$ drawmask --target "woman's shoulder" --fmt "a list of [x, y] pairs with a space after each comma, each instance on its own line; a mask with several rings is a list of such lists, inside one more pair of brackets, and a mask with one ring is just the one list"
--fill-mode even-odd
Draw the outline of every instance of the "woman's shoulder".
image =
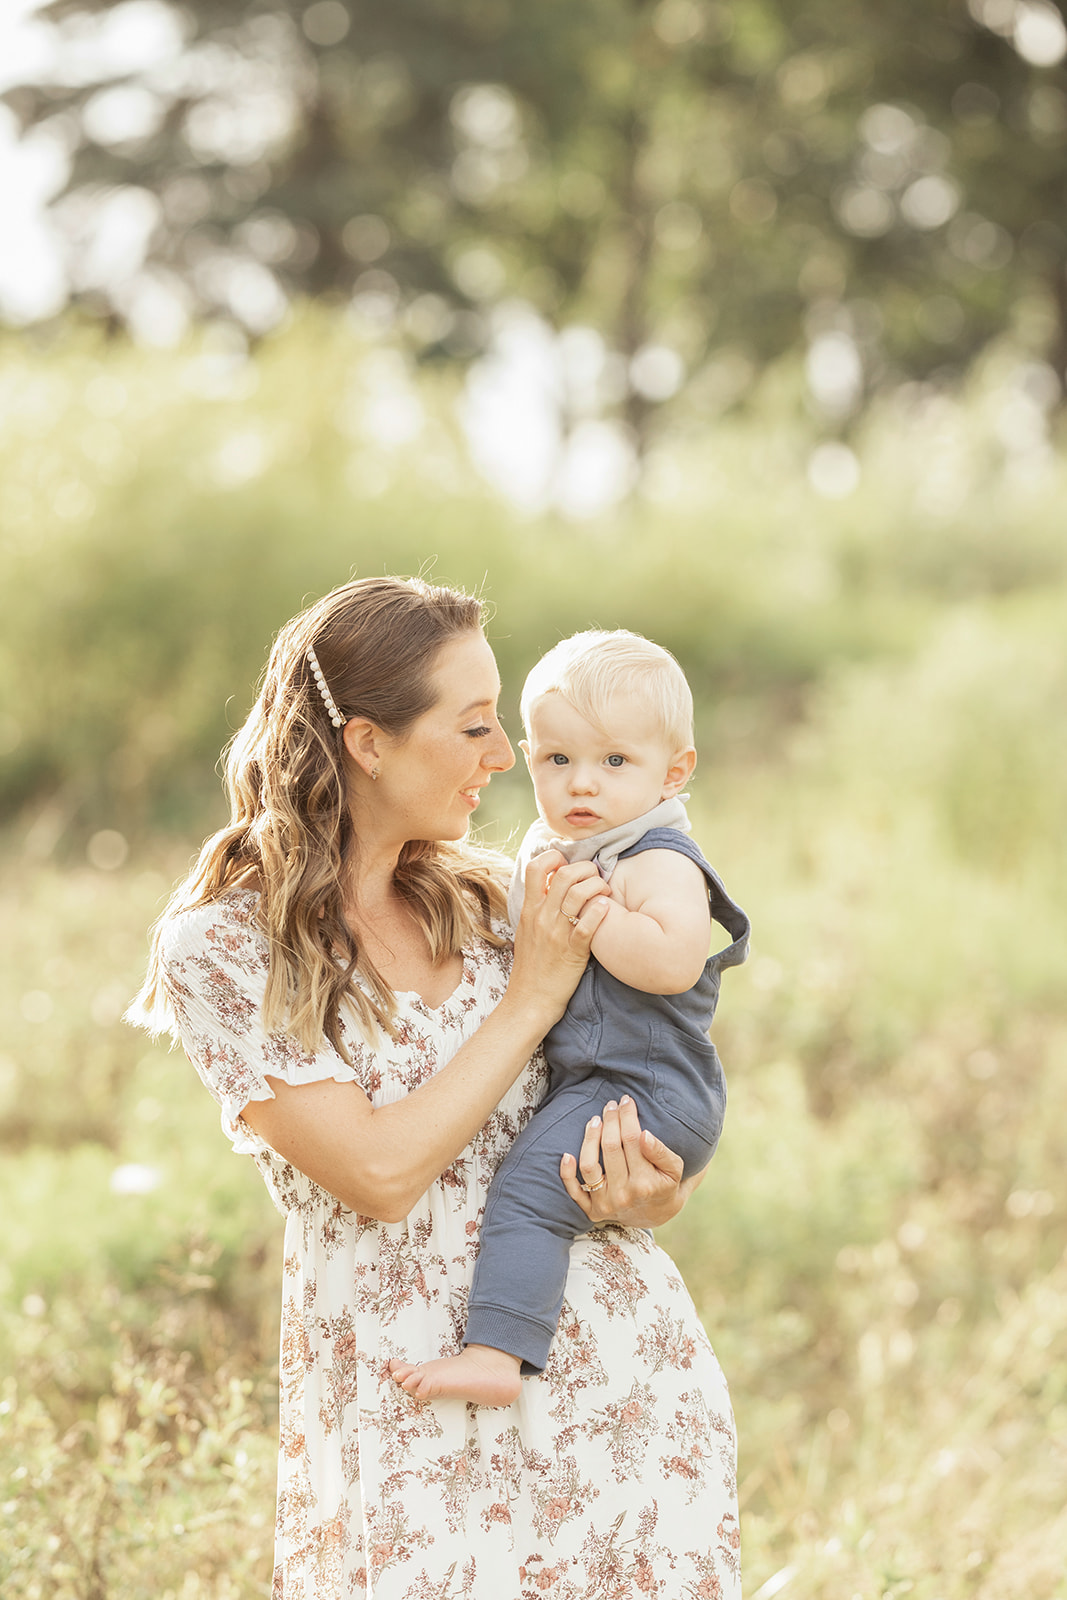
[[233, 888], [210, 900], [167, 912], [160, 926], [161, 955], [166, 963], [175, 963], [190, 958], [213, 958], [225, 965], [248, 971], [264, 969], [268, 961], [267, 941], [258, 921], [259, 893], [250, 888]]
[[[506, 917], [491, 917], [488, 926], [490, 933], [494, 936], [492, 941], [479, 936], [478, 945], [488, 950], [493, 949], [496, 953], [494, 959], [498, 959], [504, 966], [506, 970], [510, 970], [513, 958], [514, 931], [510, 920]], [[493, 941], [502, 941], [498, 945]]]
[[246, 889], [231, 889], [212, 899], [185, 906], [172, 904], [158, 924], [148, 981], [126, 1013], [126, 1020], [156, 1036], [164, 1033], [183, 1039], [206, 1006], [208, 1012], [240, 1019], [245, 1026], [259, 1008], [269, 971], [268, 945], [257, 924], [258, 895]]

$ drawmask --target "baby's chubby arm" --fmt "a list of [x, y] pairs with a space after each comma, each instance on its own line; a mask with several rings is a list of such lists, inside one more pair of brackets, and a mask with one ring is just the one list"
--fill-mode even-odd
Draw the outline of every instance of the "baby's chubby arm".
[[598, 962], [622, 982], [642, 992], [661, 994], [683, 993], [697, 983], [710, 950], [711, 920], [705, 876], [694, 861], [677, 851], [652, 849], [619, 863], [611, 880], [612, 893], [607, 912], [593, 937], [591, 949]]

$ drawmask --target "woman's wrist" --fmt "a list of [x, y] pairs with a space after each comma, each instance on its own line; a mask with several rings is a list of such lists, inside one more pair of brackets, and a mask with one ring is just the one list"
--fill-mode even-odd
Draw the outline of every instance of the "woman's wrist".
[[523, 1061], [527, 1060], [562, 1014], [562, 1009], [548, 1006], [543, 995], [518, 993], [509, 988], [492, 1014], [498, 1025], [506, 1027], [508, 1041], [520, 1052], [524, 1051]]
[[688, 1197], [680, 1185], [675, 1185], [654, 1198], [650, 1198], [607, 1219], [625, 1227], [653, 1229], [664, 1225], [675, 1217], [683, 1208]]

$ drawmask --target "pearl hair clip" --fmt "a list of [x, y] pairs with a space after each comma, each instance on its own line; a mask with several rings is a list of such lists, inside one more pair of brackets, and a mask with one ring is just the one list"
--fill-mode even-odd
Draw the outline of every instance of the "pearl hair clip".
[[321, 697], [333, 727], [338, 730], [344, 727], [347, 720], [340, 712], [329, 690], [315, 652], [314, 648], [309, 646], [306, 654]]

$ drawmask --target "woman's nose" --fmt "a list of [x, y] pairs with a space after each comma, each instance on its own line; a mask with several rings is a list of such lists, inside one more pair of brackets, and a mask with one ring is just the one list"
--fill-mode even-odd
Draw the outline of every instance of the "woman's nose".
[[490, 741], [492, 748], [483, 758], [483, 766], [492, 771], [507, 771], [515, 765], [515, 755], [509, 740], [502, 729], [498, 729], [498, 737]]

